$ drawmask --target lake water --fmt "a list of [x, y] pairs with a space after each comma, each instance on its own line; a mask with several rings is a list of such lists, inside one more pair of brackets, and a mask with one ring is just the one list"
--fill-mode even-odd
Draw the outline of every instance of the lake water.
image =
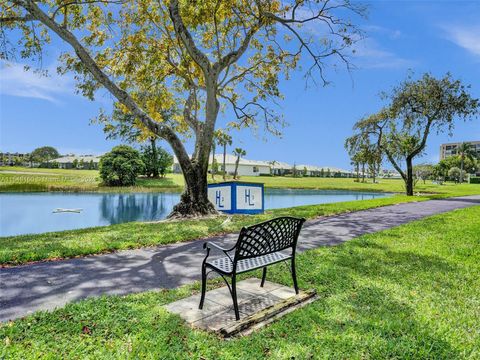
[[[101, 193], [50, 193], [0, 193], [0, 236], [5, 236], [65, 230], [107, 225], [133, 221], [149, 221], [163, 219], [170, 213], [173, 207], [179, 200], [179, 193], [127, 193], [123, 194]], [[371, 199], [390, 196], [386, 193], [322, 190], [271, 189], [265, 191], [265, 209], [283, 208], [304, 205]], [[84, 209], [79, 213], [52, 213], [56, 208], [73, 209]]]

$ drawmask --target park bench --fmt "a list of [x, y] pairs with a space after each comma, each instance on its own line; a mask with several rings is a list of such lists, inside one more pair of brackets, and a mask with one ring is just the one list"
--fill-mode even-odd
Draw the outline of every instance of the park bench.
[[[305, 219], [290, 217], [280, 217], [241, 229], [237, 242], [233, 247], [226, 249], [208, 241], [203, 246], [207, 253], [202, 265], [202, 291], [199, 309], [203, 308], [205, 298], [207, 275], [213, 271], [219, 274], [225, 281], [232, 297], [236, 320], [240, 320], [239, 313], [236, 288], [236, 275], [257, 269], [264, 268], [260, 287], [264, 286], [268, 266], [277, 263], [290, 260], [292, 265], [290, 269], [296, 294], [298, 294], [298, 289], [295, 266], [295, 256], [298, 237]], [[214, 259], [208, 259], [212, 248], [222, 251], [225, 256]], [[230, 277], [231, 281], [230, 285], [226, 277]]]

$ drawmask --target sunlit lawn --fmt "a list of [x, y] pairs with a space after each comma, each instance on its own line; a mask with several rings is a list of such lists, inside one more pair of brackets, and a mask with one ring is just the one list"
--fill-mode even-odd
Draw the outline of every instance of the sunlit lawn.
[[[181, 191], [184, 184], [183, 176], [179, 174], [168, 174], [165, 178], [155, 179], [140, 178], [136, 187], [114, 188], [101, 186], [101, 180], [97, 170], [34, 169], [19, 167], [0, 167], [0, 191], [114, 191], [119, 192], [142, 191]], [[374, 183], [369, 179], [364, 183], [358, 183], [350, 178], [325, 178], [307, 177], [303, 178], [283, 177], [243, 177], [239, 180], [250, 182], [263, 182], [267, 188], [290, 188], [323, 189], [355, 190], [364, 191], [404, 192], [404, 182], [399, 179], [379, 179], [379, 183]], [[420, 192], [438, 193], [460, 195], [480, 193], [479, 187], [466, 184], [459, 185], [450, 182], [442, 185], [434, 184], [430, 181], [425, 183], [418, 181], [415, 191]], [[217, 175], [215, 181], [222, 181], [222, 177]], [[208, 180], [212, 181], [210, 175]]]
[[[299, 284], [302, 289], [316, 288], [319, 300], [276, 321], [269, 326], [247, 337], [226, 341], [201, 331], [193, 330], [184, 324], [179, 317], [166, 312], [162, 305], [199, 291], [198, 283], [178, 289], [143, 293], [121, 297], [115, 296], [86, 300], [49, 313], [37, 313], [22, 320], [0, 325], [0, 358], [11, 359], [58, 358], [81, 359], [119, 358], [180, 359], [314, 359], [324, 358], [337, 359], [415, 359], [480, 359], [480, 220], [480, 206], [432, 217], [375, 234], [366, 235], [336, 247], [324, 247], [301, 254], [297, 261]], [[291, 286], [291, 278], [282, 265], [274, 265], [269, 273], [269, 280]]]

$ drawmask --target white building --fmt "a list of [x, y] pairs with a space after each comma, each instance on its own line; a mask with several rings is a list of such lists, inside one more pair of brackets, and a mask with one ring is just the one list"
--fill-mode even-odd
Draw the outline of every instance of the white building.
[[[441, 144], [440, 149], [440, 160], [442, 160], [448, 158], [448, 157], [458, 155], [458, 148], [461, 144], [461, 142], [457, 142], [455, 143], [451, 143]], [[465, 141], [465, 143], [469, 143], [472, 149], [477, 155], [478, 158], [480, 158], [480, 141]]]
[[[238, 168], [238, 176], [245, 176], [275, 175], [279, 176], [292, 175], [294, 166], [285, 162], [273, 161], [263, 161], [249, 160], [241, 157]], [[297, 175], [300, 176], [325, 177], [354, 177], [354, 173], [348, 170], [335, 167], [320, 167], [312, 165], [295, 165]], [[230, 154], [226, 154], [226, 158], [225, 165], [227, 174], [233, 175], [235, 171], [236, 156]], [[215, 154], [215, 160], [218, 165], [218, 171], [223, 172], [223, 154]], [[175, 173], [181, 173], [181, 168], [175, 156], [174, 159], [174, 163], [171, 170]], [[209, 157], [209, 165], [211, 168], [212, 160], [212, 156]]]
[[288, 175], [293, 173], [293, 165], [284, 162], [274, 161], [264, 161], [264, 163], [268, 165], [270, 168], [273, 175], [281, 176]]
[[353, 173], [351, 171], [335, 167], [320, 167], [313, 165], [301, 164], [295, 166], [296, 168], [297, 174], [308, 176], [319, 177], [353, 177]]
[[[250, 160], [244, 158], [240, 158], [238, 169], [238, 176], [258, 176], [268, 174], [270, 174], [270, 166], [267, 162]], [[225, 166], [227, 174], [233, 175], [235, 171], [235, 166], [237, 158], [236, 156], [230, 154], [226, 154], [225, 162]], [[223, 171], [223, 154], [215, 154], [215, 160], [218, 165], [218, 172]], [[171, 170], [175, 173], [181, 173], [180, 165], [176, 157], [174, 157], [174, 162]], [[209, 159], [209, 164], [212, 165], [212, 155]]]
[[59, 168], [68, 169], [74, 168], [74, 163], [77, 168], [86, 169], [97, 169], [101, 156], [87, 155], [68, 155], [55, 159], [51, 160], [51, 162], [55, 162], [59, 164]]

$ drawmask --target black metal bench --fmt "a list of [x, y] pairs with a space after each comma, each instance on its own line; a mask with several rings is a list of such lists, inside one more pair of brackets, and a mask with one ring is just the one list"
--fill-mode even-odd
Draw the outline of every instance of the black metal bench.
[[[215, 271], [225, 280], [232, 297], [235, 312], [236, 320], [239, 320], [239, 314], [236, 289], [236, 275], [242, 273], [261, 268], [263, 268], [263, 273], [260, 286], [263, 287], [266, 278], [267, 266], [284, 261], [291, 260], [291, 270], [295, 291], [298, 295], [298, 289], [295, 266], [295, 257], [297, 241], [300, 231], [305, 219], [290, 217], [280, 217], [251, 226], [242, 228], [236, 243], [233, 247], [226, 249], [212, 243], [206, 242], [203, 248], [207, 250], [207, 254], [202, 264], [202, 292], [199, 309], [203, 308], [205, 297], [207, 276], [210, 272]], [[227, 256], [211, 260], [209, 259], [210, 251], [213, 247], [220, 250]], [[231, 286], [225, 277], [226, 276], [231, 277]], [[291, 252], [285, 251], [291, 248]]]

